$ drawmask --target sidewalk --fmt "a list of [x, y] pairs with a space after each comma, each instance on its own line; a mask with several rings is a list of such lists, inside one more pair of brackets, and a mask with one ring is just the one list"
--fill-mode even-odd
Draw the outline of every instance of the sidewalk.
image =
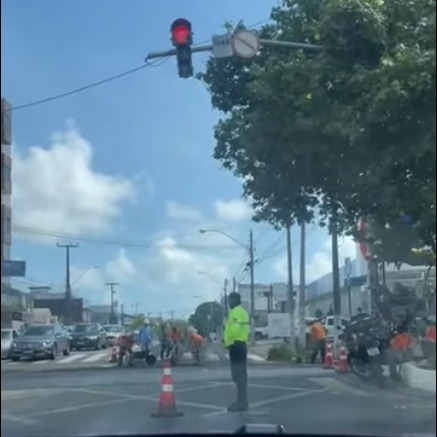
[[430, 393], [436, 393], [436, 370], [431, 370], [420, 368], [416, 364], [412, 363], [406, 363], [402, 365], [401, 376], [404, 383], [409, 387], [413, 389], [421, 390], [426, 391]]

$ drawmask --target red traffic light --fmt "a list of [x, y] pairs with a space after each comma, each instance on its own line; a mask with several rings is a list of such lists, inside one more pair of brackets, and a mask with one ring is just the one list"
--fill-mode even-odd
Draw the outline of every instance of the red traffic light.
[[192, 42], [192, 37], [191, 24], [188, 20], [182, 19], [177, 19], [172, 23], [171, 28], [171, 35], [173, 44], [177, 46], [186, 44], [190, 45]]

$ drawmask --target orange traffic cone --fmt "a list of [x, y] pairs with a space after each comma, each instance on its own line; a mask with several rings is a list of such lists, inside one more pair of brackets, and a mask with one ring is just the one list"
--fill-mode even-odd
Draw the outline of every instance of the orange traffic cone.
[[334, 364], [333, 357], [333, 347], [332, 343], [327, 343], [326, 348], [325, 359], [323, 364], [323, 368], [328, 369], [329, 369], [333, 368]]
[[163, 375], [161, 385], [161, 392], [159, 400], [158, 409], [156, 413], [152, 413], [152, 417], [176, 417], [183, 416], [183, 413], [177, 410], [176, 406], [176, 402], [171, 371], [170, 360], [163, 361]]
[[340, 347], [339, 356], [339, 360], [337, 368], [336, 367], [337, 372], [342, 373], [348, 373], [349, 371], [348, 361], [346, 348], [343, 346]]

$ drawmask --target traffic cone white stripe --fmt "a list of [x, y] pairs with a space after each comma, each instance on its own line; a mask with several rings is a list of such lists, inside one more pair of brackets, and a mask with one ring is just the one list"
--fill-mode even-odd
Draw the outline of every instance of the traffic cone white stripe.
[[167, 375], [171, 375], [171, 369], [169, 368], [164, 368], [163, 374], [169, 376]]
[[173, 392], [174, 390], [173, 384], [163, 384], [162, 387], [162, 392]]

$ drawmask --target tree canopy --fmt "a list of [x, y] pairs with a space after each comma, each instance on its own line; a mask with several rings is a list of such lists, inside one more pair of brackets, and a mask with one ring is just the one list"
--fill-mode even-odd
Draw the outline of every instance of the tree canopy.
[[189, 319], [189, 323], [193, 325], [202, 336], [206, 337], [211, 332], [219, 330], [223, 324], [223, 319], [224, 315], [222, 306], [216, 302], [204, 302], [197, 307], [194, 314], [191, 315]]
[[233, 58], [209, 60], [205, 72], [198, 75], [211, 92], [212, 105], [224, 114], [215, 128], [216, 147], [213, 155], [224, 167], [243, 179], [244, 194], [250, 199], [255, 210], [254, 219], [266, 221], [276, 226], [316, 219], [314, 210], [323, 225], [335, 213], [337, 225], [343, 231], [353, 230], [359, 218], [364, 216], [370, 219], [381, 232], [394, 228], [401, 218], [408, 215], [415, 246], [427, 245], [435, 252], [436, 206], [435, 181], [436, 141], [436, 25], [435, 2], [430, 0], [283, 0], [281, 6], [272, 9], [271, 22], [259, 31], [262, 38], [319, 44], [323, 50], [297, 50], [264, 46], [259, 55], [251, 60]]

